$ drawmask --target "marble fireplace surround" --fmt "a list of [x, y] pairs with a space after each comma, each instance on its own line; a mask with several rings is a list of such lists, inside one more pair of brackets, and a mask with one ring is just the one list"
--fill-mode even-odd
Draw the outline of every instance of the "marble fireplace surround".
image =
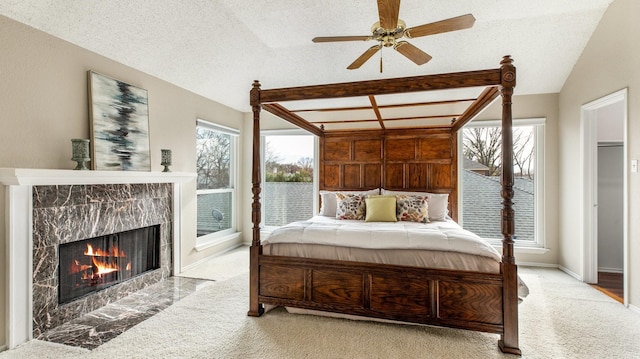
[[[52, 305], [52, 287], [46, 283], [54, 273], [51, 268], [46, 269], [51, 250], [45, 250], [48, 243], [42, 234], [48, 231], [57, 231], [53, 237], [66, 242], [84, 239], [84, 234], [101, 233], [131, 229], [144, 223], [164, 221], [161, 225], [161, 244], [163, 248], [161, 268], [136, 278], [132, 281], [114, 286], [108, 295], [112, 295], [122, 289], [126, 292], [132, 286], [144, 286], [147, 281], [152, 281], [180, 271], [180, 236], [182, 184], [196, 178], [194, 173], [130, 172], [55, 170], [31, 169], [0, 169], [0, 183], [6, 186], [5, 206], [7, 250], [6, 272], [7, 276], [7, 346], [12, 348], [29, 340], [48, 325], [60, 324], [61, 317], [49, 319], [49, 324], [42, 326], [43, 318], [48, 317], [47, 308]], [[73, 226], [64, 230], [35, 224], [43, 222], [46, 217], [59, 216], [58, 209], [53, 209], [51, 201], [60, 201], [69, 192], [70, 201], [85, 200], [89, 208], [113, 197], [117, 198], [137, 196], [139, 201], [127, 201], [135, 206], [129, 208], [101, 203], [103, 209], [91, 212], [79, 220], [86, 223]], [[64, 306], [58, 316], [66, 316], [71, 311], [88, 311], [93, 306], [100, 305], [106, 298], [104, 294], [91, 299], [76, 301]], [[138, 212], [138, 219], [133, 221], [123, 220], [119, 212]], [[151, 216], [137, 209], [146, 200], [152, 209]], [[34, 297], [49, 298], [44, 307], [40, 302], [34, 308]], [[65, 215], [72, 217], [73, 211], [68, 206]], [[162, 192], [170, 192], [164, 199], [151, 197], [162, 197]], [[34, 263], [34, 252], [38, 258]], [[34, 309], [38, 311], [34, 319]]]

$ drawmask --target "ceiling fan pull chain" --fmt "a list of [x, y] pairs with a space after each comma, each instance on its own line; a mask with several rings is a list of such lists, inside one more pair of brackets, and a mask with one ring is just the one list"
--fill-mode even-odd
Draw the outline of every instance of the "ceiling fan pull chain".
[[383, 73], [383, 66], [382, 51], [380, 51], [380, 73]]

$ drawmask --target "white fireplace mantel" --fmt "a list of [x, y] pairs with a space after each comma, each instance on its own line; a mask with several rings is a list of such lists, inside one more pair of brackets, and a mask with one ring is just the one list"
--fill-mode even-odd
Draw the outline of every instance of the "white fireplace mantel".
[[149, 172], [127, 171], [95, 171], [40, 169], [8, 168], [0, 168], [0, 183], [7, 186], [12, 185], [74, 185], [97, 184], [118, 184], [141, 183], [182, 183], [196, 178], [196, 173], [168, 172]]
[[6, 305], [7, 331], [7, 347], [13, 348], [33, 338], [33, 262], [33, 232], [32, 227], [33, 213], [32, 200], [33, 186], [44, 185], [80, 185], [105, 184], [173, 183], [173, 272], [178, 274], [180, 266], [181, 216], [183, 183], [196, 179], [196, 173], [164, 172], [104, 171], [7, 168], [0, 168], [0, 184], [6, 186], [5, 208], [6, 248], [7, 301]]

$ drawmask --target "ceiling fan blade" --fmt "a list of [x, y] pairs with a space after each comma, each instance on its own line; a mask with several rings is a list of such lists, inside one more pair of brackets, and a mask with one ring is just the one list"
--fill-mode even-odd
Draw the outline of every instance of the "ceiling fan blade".
[[350, 41], [367, 41], [372, 39], [372, 37], [367, 35], [368, 36], [344, 36], [322, 37], [316, 37], [311, 40], [315, 43], [324, 42], [329, 42]]
[[405, 36], [408, 38], [413, 38], [430, 35], [465, 29], [472, 27], [475, 21], [474, 15], [467, 14], [456, 17], [431, 23], [409, 28], [405, 30]]
[[384, 29], [394, 29], [397, 27], [399, 14], [400, 0], [378, 0], [378, 10], [379, 14], [380, 26]]
[[405, 41], [400, 41], [395, 44], [393, 48], [409, 59], [418, 65], [421, 65], [431, 60], [432, 57], [418, 48], [411, 44]]
[[351, 70], [359, 68], [361, 66], [370, 58], [381, 49], [381, 45], [375, 45], [366, 50], [366, 51], [351, 64], [346, 68]]

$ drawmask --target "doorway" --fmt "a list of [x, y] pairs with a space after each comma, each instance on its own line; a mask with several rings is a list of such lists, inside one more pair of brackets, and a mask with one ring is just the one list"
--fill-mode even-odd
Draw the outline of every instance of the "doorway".
[[627, 127], [627, 88], [581, 106], [582, 149], [584, 170], [584, 198], [583, 217], [584, 231], [583, 254], [583, 280], [594, 285], [600, 282], [604, 285], [613, 277], [615, 282], [619, 277], [622, 288], [619, 288], [622, 302], [627, 305], [627, 277], [623, 274], [627, 273], [628, 260], [626, 255], [628, 243], [627, 228], [628, 215], [627, 192], [627, 153], [626, 149]]

